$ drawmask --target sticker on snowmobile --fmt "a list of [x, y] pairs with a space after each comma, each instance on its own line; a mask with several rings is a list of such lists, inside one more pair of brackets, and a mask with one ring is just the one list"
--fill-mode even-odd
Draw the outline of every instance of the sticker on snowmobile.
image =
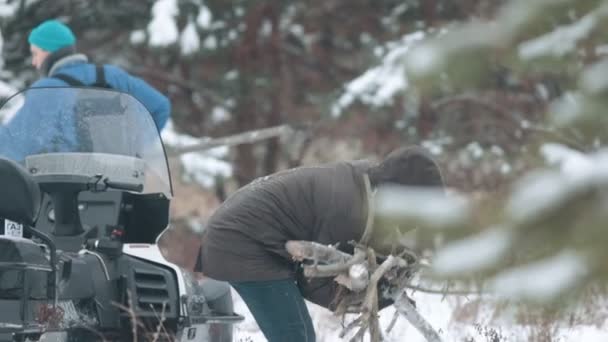
[[23, 225], [6, 219], [3, 221], [5, 222], [4, 227], [4, 235], [8, 236], [17, 237], [23, 237]]

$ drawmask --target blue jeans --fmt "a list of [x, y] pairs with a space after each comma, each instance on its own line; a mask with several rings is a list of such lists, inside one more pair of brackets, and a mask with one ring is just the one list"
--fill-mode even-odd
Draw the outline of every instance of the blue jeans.
[[316, 338], [312, 321], [301, 293], [294, 279], [285, 279], [283, 280], [236, 282], [230, 283], [243, 299], [265, 336], [268, 342], [315, 342]]

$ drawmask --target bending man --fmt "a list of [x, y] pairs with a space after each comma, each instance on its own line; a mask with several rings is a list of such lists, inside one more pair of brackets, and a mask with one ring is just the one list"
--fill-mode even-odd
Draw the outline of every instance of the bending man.
[[[338, 162], [315, 167], [302, 167], [281, 172], [255, 180], [229, 197], [210, 218], [202, 239], [200, 270], [208, 277], [229, 282], [245, 301], [269, 342], [315, 342], [315, 332], [304, 298], [330, 309], [337, 287], [331, 278], [308, 282], [298, 277], [296, 267], [285, 249], [285, 242], [291, 240], [302, 240], [313, 241], [323, 244], [339, 244], [341, 250], [353, 253], [349, 241], [359, 241], [363, 235], [367, 218], [367, 193], [364, 178], [368, 176], [372, 188], [393, 184], [409, 186], [441, 187], [444, 183], [438, 166], [426, 152], [418, 148], [402, 148], [391, 153], [379, 164], [364, 162]], [[371, 246], [385, 251], [382, 238], [372, 236]], [[385, 300], [380, 306], [390, 305]]]

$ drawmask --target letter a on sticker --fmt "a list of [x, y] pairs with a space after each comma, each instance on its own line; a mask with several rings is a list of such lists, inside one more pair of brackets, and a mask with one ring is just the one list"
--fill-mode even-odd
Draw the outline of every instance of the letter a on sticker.
[[5, 235], [9, 236], [18, 237], [23, 237], [23, 225], [9, 220], [4, 219], [4, 223], [5, 221], [4, 231]]

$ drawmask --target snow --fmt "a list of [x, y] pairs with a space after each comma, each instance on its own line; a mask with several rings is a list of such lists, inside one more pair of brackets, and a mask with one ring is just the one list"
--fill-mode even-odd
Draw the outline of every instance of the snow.
[[584, 279], [587, 272], [587, 261], [580, 255], [572, 251], [564, 251], [558, 255], [547, 259], [532, 263], [502, 272], [495, 277], [492, 282], [492, 287], [496, 292], [509, 298], [520, 298], [537, 301], [541, 301], [553, 299], [576, 284]]
[[214, 107], [211, 114], [211, 118], [213, 123], [217, 124], [230, 120], [231, 116], [229, 112], [229, 111], [226, 110], [226, 108], [219, 106], [215, 106], [217, 107]]
[[[232, 168], [230, 164], [218, 158], [219, 154], [225, 154], [226, 149], [222, 148], [218, 148], [205, 153], [189, 153], [181, 156], [181, 161], [184, 168], [184, 172], [191, 177], [199, 184], [204, 187], [208, 188], [212, 187], [215, 183], [217, 175], [228, 179], [232, 174]], [[213, 153], [216, 149], [218, 153]]]
[[180, 40], [181, 54], [185, 56], [192, 54], [198, 51], [200, 47], [200, 38], [197, 31], [196, 26], [194, 22], [190, 21], [186, 26], [183, 31], [181, 35]]
[[228, 35], [228, 41], [233, 41], [237, 39], [239, 35], [237, 30], [232, 29], [234, 30], [229, 30]]
[[499, 263], [503, 257], [507, 254], [513, 240], [513, 236], [511, 232], [503, 227], [495, 227], [484, 231], [471, 237], [450, 243], [439, 250], [433, 260], [433, 270], [442, 275], [460, 275], [485, 270]]
[[556, 144], [546, 144], [541, 147], [541, 153], [549, 164], [557, 167], [557, 169], [538, 170], [529, 174], [518, 182], [507, 206], [507, 211], [510, 217], [519, 222], [527, 221], [556, 208], [571, 195], [587, 188], [608, 184], [608, 149], [603, 149], [591, 154], [584, 154], [562, 145]]
[[535, 85], [535, 89], [538, 96], [545, 101], [548, 101], [550, 97], [550, 93], [546, 86], [544, 84], [538, 83]]
[[14, 87], [7, 83], [0, 81], [0, 97], [8, 97], [13, 95], [17, 93], [18, 91], [18, 89]]
[[558, 99], [551, 103], [550, 107], [551, 119], [552, 123], [559, 127], [564, 127], [569, 125], [578, 118], [577, 117], [581, 114], [583, 100], [580, 93], [571, 92], [567, 92]]
[[[3, 105], [0, 111], [0, 123], [5, 124], [13, 117], [24, 104], [24, 96], [18, 95]], [[3, 82], [0, 82], [0, 96], [4, 97], [5, 96], [7, 97], [16, 93], [17, 89], [13, 88], [9, 85]]]
[[380, 187], [375, 195], [377, 215], [406, 220], [411, 220], [429, 225], [433, 228], [442, 228], [460, 224], [466, 220], [470, 211], [470, 206], [468, 201], [463, 197], [456, 195], [446, 196], [442, 190], [414, 187], [390, 186], [388, 187]]
[[513, 169], [511, 165], [509, 163], [505, 162], [503, 162], [500, 167], [500, 170], [501, 174], [505, 175], [510, 173]]
[[414, 49], [408, 57], [406, 63], [407, 61], [407, 69], [410, 74], [414, 76], [420, 76], [429, 74], [441, 64], [441, 54], [439, 50], [434, 46], [430, 44], [424, 44]]
[[179, 37], [178, 28], [175, 20], [178, 14], [177, 0], [157, 0], [152, 7], [152, 19], [148, 25], [149, 42], [150, 46], [157, 47], [164, 47], [176, 43]]
[[239, 74], [238, 70], [234, 69], [231, 70], [225, 73], [224, 77], [225, 79], [230, 81], [238, 79], [239, 75]]
[[289, 29], [290, 33], [294, 34], [296, 36], [301, 38], [305, 35], [305, 31], [303, 26], [298, 24], [294, 24], [290, 25], [288, 29]]
[[196, 21], [197, 25], [202, 29], [208, 29], [212, 26], [211, 25], [213, 18], [212, 19], [212, 14], [208, 7], [202, 4], [199, 8], [199, 12]]
[[[202, 186], [207, 188], [212, 187], [215, 182], [217, 175], [226, 178], [232, 176], [232, 165], [222, 159], [228, 154], [228, 147], [219, 147], [201, 152], [194, 152], [185, 154], [179, 157], [184, 170], [185, 175], [189, 177]], [[183, 147], [198, 144], [207, 139], [204, 138], [195, 138], [188, 135], [177, 133], [174, 129], [173, 123], [169, 121], [162, 133], [163, 142], [170, 147]]]
[[264, 20], [262, 24], [262, 26], [260, 30], [260, 35], [263, 37], [267, 37], [271, 35], [273, 27], [272, 22], [269, 20]]
[[[179, 14], [179, 9], [177, 0], [157, 0], [152, 7], [152, 19], [147, 27], [148, 45], [155, 47], [166, 47], [175, 44], [179, 44], [181, 55], [187, 56], [200, 50], [201, 44], [201, 39], [196, 28], [199, 27], [204, 30], [209, 30], [213, 29], [213, 17], [208, 7], [203, 4], [200, 5], [198, 14], [195, 20], [189, 20], [182, 32], [179, 32], [176, 20]], [[131, 44], [138, 44], [145, 40], [146, 35], [144, 31], [140, 30], [131, 33]], [[217, 42], [215, 37], [210, 35], [206, 37], [202, 44], [205, 49], [211, 50], [217, 48]]]
[[[516, 322], [516, 317], [523, 309], [514, 305], [507, 307], [501, 306], [496, 298], [488, 295], [481, 296], [473, 294], [466, 297], [460, 297], [436, 295], [417, 292], [407, 294], [414, 300], [420, 313], [440, 335], [445, 342], [478, 341], [536, 341], [535, 337], [546, 327], [534, 324], [536, 322]], [[551, 341], [570, 342], [598, 342], [608, 340], [608, 322], [604, 316], [601, 324], [581, 324], [573, 325], [568, 322], [549, 322], [554, 332]], [[311, 303], [307, 303], [316, 333], [318, 342], [332, 342], [349, 341], [349, 336], [339, 338], [342, 329], [341, 319], [328, 310]], [[234, 341], [251, 342], [267, 342], [248, 309], [238, 294], [233, 291], [236, 312], [245, 316], [245, 321], [235, 326]], [[400, 317], [391, 332], [385, 335], [385, 342], [427, 342], [405, 319]], [[599, 311], [607, 304], [605, 298], [585, 306], [581, 312], [574, 312], [568, 316], [577, 318], [589, 316], [590, 311]], [[392, 306], [380, 311], [380, 324], [383, 334], [396, 311]], [[365, 341], [370, 341], [366, 335]], [[490, 336], [497, 336], [493, 340]], [[353, 319], [349, 317], [347, 322]]]
[[421, 146], [428, 150], [431, 154], [436, 155], [436, 156], [442, 154], [444, 150], [443, 146], [440, 141], [436, 140], [425, 140], [421, 142]]
[[530, 60], [541, 57], [546, 56], [562, 57], [575, 49], [578, 42], [588, 36], [594, 28], [598, 22], [595, 12], [585, 16], [576, 22], [569, 25], [562, 26], [546, 34], [531, 40], [524, 42], [520, 45], [518, 50], [520, 58], [524, 60]]
[[144, 43], [146, 39], [146, 31], [144, 30], [134, 30], [136, 31], [132, 31], [130, 35], [130, 40], [131, 44], [136, 45]]
[[10, 17], [14, 16], [18, 9], [20, 5], [20, 2], [16, 1], [9, 2], [8, 4], [6, 0], [4, 0], [0, 5], [0, 17]]
[[482, 158], [484, 154], [484, 150], [479, 143], [480, 142], [475, 141], [470, 143], [466, 146], [466, 150], [471, 153], [472, 157], [477, 160]]
[[603, 44], [595, 47], [595, 53], [598, 55], [607, 55], [608, 53], [608, 44]]
[[[0, 52], [4, 51], [3, 50], [4, 44], [4, 40], [3, 35], [1, 29], [0, 31]], [[1, 53], [0, 54], [0, 69], [1, 71], [4, 67], [4, 60], [2, 56], [5, 54]]]
[[[20, 98], [16, 98], [11, 101], [10, 106], [6, 106], [0, 110], [0, 124], [6, 123], [16, 112], [23, 104]], [[12, 85], [3, 81], [0, 81], [0, 99], [5, 99], [17, 93], [18, 89]], [[3, 35], [0, 29], [0, 72], [4, 71], [4, 67], [5, 63], [3, 57], [4, 40]], [[6, 4], [0, 4], [0, 18], [12, 8], [17, 6], [18, 2], [14, 2], [12, 5]]]
[[496, 155], [497, 156], [501, 156], [501, 157], [505, 155], [505, 153], [503, 149], [499, 146], [496, 145], [492, 145], [490, 148], [490, 152]]
[[[336, 316], [331, 311], [312, 303], [306, 302], [315, 328], [318, 342], [348, 341], [352, 334], [341, 338], [342, 326], [341, 318]], [[448, 303], [442, 303], [441, 296], [431, 296], [423, 294], [416, 294], [412, 296], [417, 301], [419, 310], [424, 317], [428, 319], [429, 323], [438, 330], [443, 327], [445, 332], [450, 322], [450, 313], [451, 309]], [[245, 316], [245, 321], [235, 326], [235, 341], [262, 342], [266, 341], [246, 306], [238, 294], [233, 290], [233, 297], [235, 301], [235, 311]], [[389, 334], [385, 334], [385, 342], [400, 342], [406, 340], [409, 342], [427, 342], [424, 338], [414, 327], [410, 326], [404, 318], [400, 318]], [[388, 307], [380, 312], [380, 325], [384, 331], [388, 326], [395, 312], [394, 307]], [[352, 320], [354, 316], [349, 316], [347, 322]], [[367, 335], [364, 341], [370, 341]]]
[[352, 104], [355, 100], [359, 100], [364, 103], [376, 107], [385, 105], [391, 103], [393, 97], [407, 88], [408, 84], [404, 61], [408, 52], [414, 44], [422, 40], [425, 36], [424, 31], [417, 31], [403, 37], [400, 41], [388, 43], [387, 48], [388, 51], [379, 65], [368, 70], [362, 75], [345, 85], [345, 90], [343, 95], [333, 104], [332, 113], [335, 117], [341, 115], [342, 111]]
[[203, 42], [203, 47], [208, 50], [213, 50], [217, 48], [218, 44], [216, 36], [210, 35], [208, 36], [207, 36]]
[[560, 144], [552, 143], [548, 143], [541, 146], [541, 154], [550, 165], [559, 166], [562, 172], [563, 172], [567, 175], [574, 176], [585, 173], [593, 167], [593, 161], [586, 155], [569, 147]]
[[592, 326], [578, 326], [571, 329], [568, 333], [568, 335], [564, 341], [576, 342], [580, 341], [593, 342], [602, 342], [606, 341], [608, 337], [605, 331], [604, 332], [597, 328]]
[[570, 190], [567, 186], [567, 181], [559, 172], [550, 170], [540, 170], [529, 174], [519, 181], [507, 205], [507, 212], [512, 219], [516, 222], [525, 222], [545, 213], [554, 208], [560, 203]]
[[580, 81], [580, 85], [582, 89], [591, 94], [599, 95], [607, 89], [608, 89], [608, 79], [606, 76], [608, 73], [608, 58], [594, 64], [586, 69], [583, 73]]

